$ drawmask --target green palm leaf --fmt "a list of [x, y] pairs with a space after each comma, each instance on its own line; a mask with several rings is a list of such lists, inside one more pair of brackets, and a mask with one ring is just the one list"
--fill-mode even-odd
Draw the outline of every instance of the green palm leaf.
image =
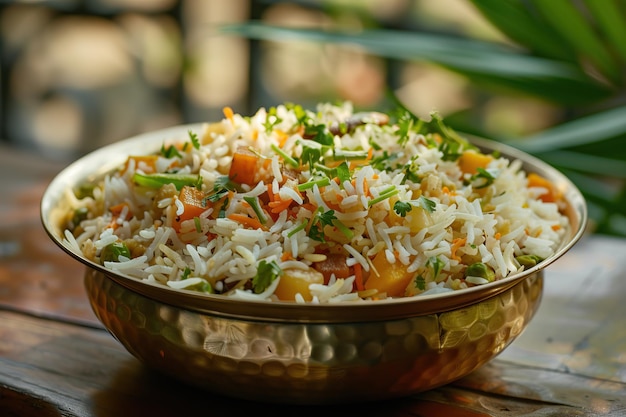
[[359, 45], [375, 55], [398, 59], [431, 62], [462, 74], [476, 83], [492, 88], [522, 92], [560, 103], [586, 103], [608, 97], [610, 90], [590, 78], [576, 66], [566, 62], [522, 54], [516, 49], [490, 43], [431, 34], [386, 30], [365, 30], [357, 33], [281, 27], [251, 22], [240, 25], [231, 25], [223, 28], [224, 32], [257, 39], [283, 42], [290, 41], [308, 41]]
[[533, 0], [532, 4], [561, 36], [564, 41], [572, 48], [577, 51], [583, 62], [587, 61], [596, 67], [599, 72], [612, 82], [617, 83], [620, 79], [619, 67], [607, 49], [605, 44], [579, 10], [575, 7], [574, 3], [568, 0]]
[[626, 136], [626, 106], [622, 106], [588, 116], [576, 119], [546, 130], [525, 138], [507, 141], [512, 145], [531, 153], [537, 153], [553, 151], [558, 149], [596, 143], [620, 136]]
[[500, 31], [510, 39], [536, 53], [541, 56], [547, 56], [552, 58], [575, 62], [577, 58], [575, 52], [570, 48], [564, 46], [555, 30], [530, 12], [523, 1], [517, 0], [471, 0], [474, 6]]

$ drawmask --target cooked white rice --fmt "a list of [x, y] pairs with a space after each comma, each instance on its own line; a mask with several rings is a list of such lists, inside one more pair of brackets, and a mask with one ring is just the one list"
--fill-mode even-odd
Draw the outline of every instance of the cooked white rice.
[[[121, 273], [174, 288], [215, 293], [238, 298], [320, 303], [374, 300], [390, 297], [418, 296], [486, 284], [524, 270], [523, 255], [535, 255], [538, 262], [553, 254], [568, 226], [559, 194], [546, 182], [531, 182], [519, 163], [496, 155], [483, 155], [454, 134], [429, 132], [430, 124], [403, 133], [408, 124], [386, 123], [380, 114], [355, 114], [349, 102], [341, 105], [320, 104], [315, 112], [286, 104], [245, 117], [225, 109], [225, 119], [171, 143], [165, 143], [160, 154], [146, 158], [130, 155], [126, 165], [102, 180], [88, 197], [74, 199], [76, 208], [88, 208], [87, 218], [78, 221], [69, 212], [65, 243], [92, 260]], [[155, 174], [196, 178], [183, 188], [202, 198], [190, 199], [172, 183], [146, 184], [141, 178], [153, 178]], [[252, 167], [251, 174], [236, 170], [237, 166]], [[127, 251], [109, 251], [114, 243]], [[489, 273], [475, 274], [477, 264]], [[244, 165], [231, 165], [238, 158]], [[168, 153], [173, 144], [178, 151]]]

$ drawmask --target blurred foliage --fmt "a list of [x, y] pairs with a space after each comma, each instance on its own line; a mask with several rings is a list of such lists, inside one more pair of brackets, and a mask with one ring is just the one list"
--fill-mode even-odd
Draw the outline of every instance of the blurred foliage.
[[[526, 137], [511, 137], [491, 131], [469, 109], [445, 115], [447, 123], [459, 131], [506, 142], [544, 160], [563, 172], [578, 186], [587, 198], [593, 230], [598, 233], [626, 236], [626, 43], [623, 35], [626, 24], [626, 2], [619, 0], [468, 0], [503, 36], [504, 42], [484, 41], [470, 35], [450, 31], [414, 29], [387, 29], [370, 25], [361, 31], [277, 26], [253, 21], [241, 25], [225, 27], [225, 31], [252, 39], [283, 42], [308, 41], [333, 44], [360, 45], [373, 55], [403, 61], [424, 62], [437, 65], [462, 76], [486, 95], [512, 97], [533, 97], [559, 107], [563, 116], [551, 126]], [[335, 2], [334, 7], [346, 7], [343, 2]]]

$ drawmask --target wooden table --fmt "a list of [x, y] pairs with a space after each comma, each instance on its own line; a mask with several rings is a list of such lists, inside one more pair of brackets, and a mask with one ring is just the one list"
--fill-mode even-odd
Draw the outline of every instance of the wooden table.
[[544, 298], [537, 314], [524, 333], [496, 359], [472, 374], [448, 386], [400, 400], [327, 408], [267, 405], [227, 399], [185, 385], [149, 370], [123, 349], [121, 345], [102, 328], [90, 309], [83, 287], [83, 267], [56, 247], [45, 234], [39, 219], [39, 199], [49, 180], [65, 164], [47, 162], [30, 154], [0, 147], [0, 360], [0, 416], [169, 416], [224, 415], [235, 416], [266, 412], [270, 415], [463, 416], [626, 416], [626, 240], [590, 235], [585, 237], [547, 272]]

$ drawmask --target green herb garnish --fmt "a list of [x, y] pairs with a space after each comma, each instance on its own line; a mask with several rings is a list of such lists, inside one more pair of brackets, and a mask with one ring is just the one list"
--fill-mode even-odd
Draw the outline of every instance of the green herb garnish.
[[188, 134], [192, 145], [195, 149], [199, 149], [200, 147], [200, 142], [196, 133], [195, 133], [190, 130], [189, 129]]
[[420, 290], [424, 291], [426, 287], [426, 283], [425, 278], [421, 275], [419, 275], [415, 278], [414, 283], [415, 287], [419, 289]]
[[166, 148], [164, 143], [161, 147], [160, 152], [164, 157], [169, 159], [170, 158], [177, 157], [181, 158], [182, 156], [178, 150], [174, 145], [171, 145], [167, 147]]
[[251, 207], [255, 213], [258, 219], [261, 224], [265, 224], [267, 221], [267, 219], [263, 212], [263, 211], [260, 206], [259, 201], [257, 197], [245, 196], [244, 199]]
[[393, 208], [396, 213], [401, 217], [405, 217], [408, 212], [412, 210], [412, 206], [411, 203], [404, 201], [396, 201], [394, 204]]
[[258, 294], [261, 293], [267, 289], [275, 279], [279, 277], [283, 272], [282, 270], [275, 261], [268, 262], [265, 260], [261, 260], [257, 267], [257, 271], [256, 275], [252, 279], [252, 288], [254, 292]]
[[115, 242], [103, 247], [100, 257], [102, 264], [106, 261], [119, 262], [119, 257], [122, 256], [128, 259], [132, 257], [129, 248], [122, 242]]
[[370, 207], [391, 197], [399, 193], [399, 190], [394, 186], [392, 186], [382, 191], [379, 196], [375, 198], [368, 201], [368, 207]]
[[473, 181], [479, 179], [484, 180], [479, 184], [473, 187], [479, 189], [487, 187], [492, 184], [495, 180], [495, 176], [490, 172], [484, 168], [478, 167], [477, 169], [477, 173], [472, 176], [470, 180]]
[[439, 275], [445, 265], [445, 262], [440, 259], [436, 256], [435, 256], [428, 258], [427, 265], [433, 268], [433, 279], [436, 279]]
[[322, 242], [326, 242], [323, 230], [326, 225], [330, 226], [334, 225], [333, 221], [337, 220], [334, 210], [329, 210], [324, 212], [322, 207], [319, 207], [316, 211], [312, 220], [308, 235], [312, 239]]

